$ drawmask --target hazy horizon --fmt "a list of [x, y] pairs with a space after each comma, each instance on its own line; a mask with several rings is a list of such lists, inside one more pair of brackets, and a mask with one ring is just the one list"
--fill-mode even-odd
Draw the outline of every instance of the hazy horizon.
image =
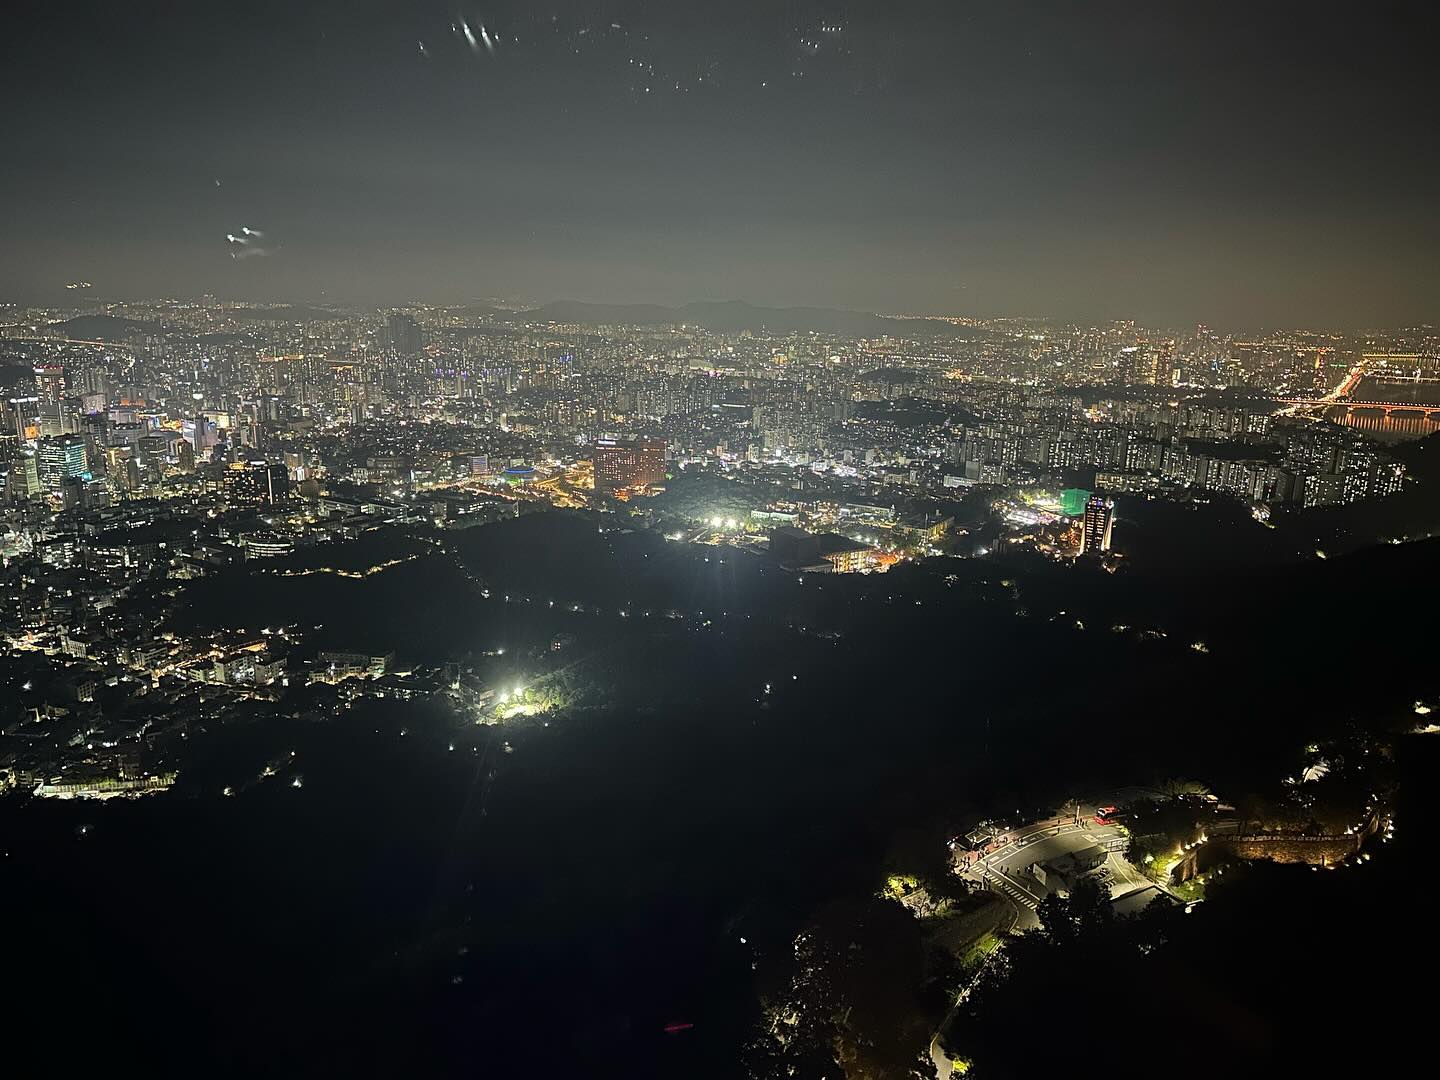
[[1430, 188], [1440, 152], [1427, 130], [1425, 36], [1406, 5], [1356, 23], [1340, 3], [1311, 4], [1302, 14], [1234, 2], [1173, 11], [1125, 0], [1098, 4], [746, 3], [694, 10], [638, 0], [399, 4], [387, 2], [109, 7], [84, 1], [63, 10], [25, 4], [0, 47], [0, 87], [16, 102], [0, 199], [8, 214], [0, 292], [28, 302], [64, 300], [63, 283], [88, 279], [99, 292], [137, 296], [184, 293], [384, 304], [415, 297], [455, 303], [490, 294], [677, 305], [707, 297], [741, 297], [762, 306], [1140, 321], [1149, 325], [1380, 327], [1440, 320], [1440, 213]]

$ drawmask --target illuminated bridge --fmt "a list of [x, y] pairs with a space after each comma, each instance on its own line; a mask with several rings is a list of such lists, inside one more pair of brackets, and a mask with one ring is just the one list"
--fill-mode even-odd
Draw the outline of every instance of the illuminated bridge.
[[1424, 436], [1440, 429], [1440, 382], [1387, 382], [1354, 372], [1335, 391], [1318, 398], [1281, 398], [1287, 412], [1325, 415], [1339, 423], [1362, 430], [1401, 436]]

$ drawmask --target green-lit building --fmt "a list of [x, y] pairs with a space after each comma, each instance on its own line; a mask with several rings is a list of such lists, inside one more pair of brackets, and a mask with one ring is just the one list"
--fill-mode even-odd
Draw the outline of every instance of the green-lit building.
[[1083, 514], [1091, 493], [1087, 489], [1069, 488], [1061, 491], [1060, 504], [1061, 512], [1068, 516], [1075, 517]]

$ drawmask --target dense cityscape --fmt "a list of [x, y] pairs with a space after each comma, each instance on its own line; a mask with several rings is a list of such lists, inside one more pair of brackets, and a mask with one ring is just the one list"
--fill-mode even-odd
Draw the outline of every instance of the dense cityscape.
[[[1171, 334], [1126, 324], [1085, 328], [1034, 321], [870, 316], [715, 305], [670, 314], [572, 305], [370, 310], [230, 303], [209, 299], [8, 309], [0, 343], [6, 365], [4, 560], [7, 705], [0, 776], [12, 800], [242, 799], [263, 784], [301, 790], [314, 764], [274, 732], [237, 761], [224, 759], [226, 741], [271, 716], [306, 725], [349, 724], [387, 703], [428, 703], [430, 730], [479, 763], [482, 796], [525, 731], [614, 709], [658, 673], [615, 654], [618, 623], [657, 621], [701, 641], [737, 618], [786, 616], [790, 632], [837, 645], [854, 616], [802, 604], [728, 579], [676, 588], [704, 562], [813, 595], [838, 575], [877, 582], [845, 597], [940, 603], [935, 587], [992, 596], [1022, 619], [1074, 574], [1148, 587], [1176, 542], [1150, 508], [1202, 515], [1226, 545], [1273, 537], [1291, 564], [1317, 563], [1366, 543], [1422, 541], [1439, 525], [1419, 448], [1439, 425], [1440, 341], [1426, 329], [1348, 336], [1291, 332], [1244, 340], [1203, 327]], [[1188, 913], [1205, 895], [1204, 881], [1256, 859], [1347, 866], [1393, 835], [1394, 781], [1364, 762], [1386, 734], [1332, 731], [1295, 761], [1303, 802], [1283, 789], [1236, 809], [1198, 782], [1037, 789], [1071, 791], [1068, 804], [998, 817], [936, 819], [961, 830], [911, 863], [892, 866], [880, 894], [928, 924], [940, 965], [922, 985], [960, 996], [948, 1014], [916, 1001], [908, 1015], [829, 1037], [865, 1059], [861, 1074], [889, 1075], [916, 1029], [940, 1076], [970, 1067], [964, 1002], [1019, 991], [991, 984], [1004, 934], [1060, 934], [1070, 906], [1110, 899], [1117, 919], [1158, 899]], [[793, 1029], [826, 1029], [834, 961], [802, 933], [802, 965], [768, 1001], [746, 1067], [795, 1069], [817, 1050]], [[463, 606], [441, 636], [378, 633], [359, 610], [379, 605], [381, 621], [407, 618], [377, 583], [410, 570], [427, 575], [401, 587], [468, 595], [471, 606], [544, 609], [540, 620], [503, 618], [497, 640], [477, 643]], [[732, 662], [762, 686], [745, 707], [769, 710], [790, 694], [762, 661]], [[1139, 616], [1108, 629], [1140, 644], [1182, 632]], [[1047, 616], [1083, 630], [1091, 612], [1059, 607]], [[1213, 645], [1195, 630], [1176, 643], [1199, 660]], [[305, 592], [316, 577], [355, 592]], [[613, 565], [593, 567], [597, 541]]]
[[[8, 365], [4, 631], [12, 651], [55, 659], [25, 670], [10, 726], [7, 782], [49, 794], [157, 791], [176, 775], [172, 744], [207, 685], [265, 698], [279, 685], [379, 676], [392, 692], [434, 683], [435, 672], [387, 673], [384, 658], [328, 649], [307, 656], [301, 631], [189, 638], [164, 628], [180, 583], [235, 564], [258, 574], [378, 573], [406, 554], [361, 567], [330, 564], [335, 544], [403, 530], [413, 541], [443, 545], [443, 534], [557, 506], [602, 513], [600, 528], [658, 529], [669, 542], [723, 545], [791, 570], [870, 573], [939, 554], [984, 558], [996, 546], [1120, 565], [1127, 545], [1114, 539], [1116, 494], [1191, 503], [1230, 498], [1268, 526], [1275, 514], [1389, 498], [1406, 486], [1406, 465], [1392, 454], [1395, 441], [1440, 428], [1440, 336], [1416, 332], [1346, 338], [1296, 333], [1240, 342], [1200, 327], [1188, 335], [1004, 321], [894, 319], [895, 332], [860, 338], [812, 330], [766, 331], [766, 320], [795, 315], [733, 307], [710, 311], [710, 322], [755, 323], [727, 332], [687, 323], [633, 326], [554, 321], [547, 313], [492, 310], [329, 311], [202, 302], [105, 305], [83, 313], [12, 309], [0, 341]], [[139, 725], [96, 704], [105, 686], [148, 701]]]
[[0, 38], [6, 142], [0, 250], [0, 923], [6, 930], [3, 1060], [14, 1075], [990, 1080], [1108, 1071], [1190, 1077], [1390, 1077], [1423, 1067], [1439, 935], [1426, 915], [1440, 750], [1440, 309], [1429, 30], [1418, 5], [871, 0], [406, 0], [101, 4], [22, 4]]

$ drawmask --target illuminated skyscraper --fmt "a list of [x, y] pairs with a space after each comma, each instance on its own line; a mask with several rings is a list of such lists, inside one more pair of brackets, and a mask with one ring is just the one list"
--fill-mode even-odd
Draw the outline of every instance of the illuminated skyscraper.
[[648, 487], [661, 483], [665, 478], [665, 441], [656, 439], [617, 440], [612, 439], [597, 439], [593, 452], [595, 486], [596, 492], [613, 494], [621, 490]]
[[42, 398], [38, 405], [38, 414], [39, 432], [42, 437], [54, 436], [77, 433], [78, 419], [74, 410], [66, 399], [51, 400]]
[[1097, 554], [1107, 552], [1111, 549], [1111, 539], [1113, 520], [1113, 501], [1097, 495], [1090, 498], [1086, 504], [1082, 529], [1081, 554]]
[[40, 494], [42, 490], [39, 474], [38, 459], [35, 451], [27, 447], [19, 450], [16, 455], [7, 478], [5, 493], [8, 501], [18, 501]]
[[63, 366], [56, 364], [35, 365], [34, 376], [37, 393], [41, 400], [56, 403], [60, 402], [65, 395], [65, 380]]
[[77, 435], [66, 435], [58, 437], [42, 439], [39, 444], [38, 457], [38, 475], [45, 488], [53, 492], [59, 491], [66, 479], [84, 476], [89, 470], [88, 457], [85, 440]]
[[39, 399], [35, 397], [9, 398], [9, 413], [16, 439], [21, 442], [29, 441], [38, 431], [38, 425], [35, 421], [38, 414]]

